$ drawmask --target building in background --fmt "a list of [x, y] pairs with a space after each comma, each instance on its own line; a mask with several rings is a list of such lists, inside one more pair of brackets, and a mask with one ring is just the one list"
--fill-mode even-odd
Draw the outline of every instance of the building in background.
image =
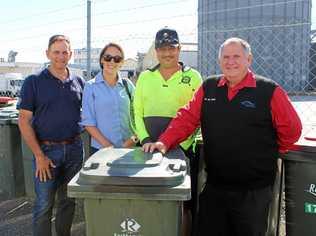
[[[85, 48], [81, 48], [83, 49], [74, 49], [74, 55], [73, 53], [74, 63], [75, 65], [80, 67], [82, 68], [86, 68], [87, 62], [87, 49]], [[99, 56], [102, 49], [103, 48], [91, 48], [91, 70], [98, 70], [100, 69], [99, 60]]]
[[[78, 70], [83, 70], [83, 76], [86, 77], [87, 55], [87, 51], [86, 47], [81, 49], [74, 49], [74, 53], [73, 56], [74, 60], [74, 64], [70, 65], [71, 68], [75, 68]], [[124, 63], [121, 69], [121, 75], [124, 77], [129, 78], [133, 80], [133, 78], [136, 74], [137, 61], [136, 60], [131, 58], [127, 58], [124, 62]], [[100, 71], [99, 58], [102, 48], [91, 48], [91, 72], [92, 78]]]
[[183, 43], [181, 44], [180, 61], [181, 61], [185, 63], [187, 65], [195, 69], [199, 68], [198, 67], [198, 49], [197, 51], [198, 46], [197, 43]]
[[138, 65], [137, 60], [131, 58], [127, 58], [124, 62], [124, 63], [120, 70], [120, 75], [124, 78], [129, 78], [134, 84], [136, 81], [136, 69]]
[[203, 76], [220, 73], [220, 69], [218, 63], [218, 48], [224, 40], [230, 37], [239, 37], [248, 41], [252, 47], [254, 59], [252, 66], [253, 70], [258, 74], [272, 78], [289, 92], [305, 91], [309, 84], [309, 61], [311, 14], [311, 0], [240, 0], [236, 1], [226, 0], [198, 0], [198, 68]]
[[43, 66], [43, 64], [39, 63], [18, 62], [1, 62], [0, 60], [0, 74], [9, 73], [21, 73], [23, 77], [25, 77], [31, 74], [33, 74], [39, 71]]

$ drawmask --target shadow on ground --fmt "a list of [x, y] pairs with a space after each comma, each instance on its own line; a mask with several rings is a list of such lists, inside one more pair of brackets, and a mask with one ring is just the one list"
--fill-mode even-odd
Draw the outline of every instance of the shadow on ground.
[[[14, 199], [0, 202], [0, 236], [32, 236], [32, 217], [33, 199], [26, 197], [23, 197]], [[81, 200], [77, 200], [77, 205], [75, 213], [74, 221], [72, 227], [72, 235], [77, 236], [85, 236], [85, 227], [84, 218], [83, 203]], [[285, 229], [284, 200], [282, 203], [282, 209], [280, 227], [280, 236], [285, 236]], [[53, 234], [55, 236], [54, 231]]]
[[[0, 202], [0, 236], [32, 236], [32, 217], [33, 199], [26, 197], [23, 197], [14, 199]], [[83, 206], [83, 201], [77, 201], [77, 208], [76, 208], [74, 220], [72, 228], [72, 235], [81, 236], [85, 236], [85, 228]]]

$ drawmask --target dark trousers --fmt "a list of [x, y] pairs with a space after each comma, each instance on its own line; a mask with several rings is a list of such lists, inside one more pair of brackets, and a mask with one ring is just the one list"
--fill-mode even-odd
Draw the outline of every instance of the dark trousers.
[[184, 202], [184, 207], [190, 211], [191, 215], [192, 224], [191, 227], [191, 235], [194, 236], [196, 235], [197, 221], [198, 195], [198, 180], [200, 156], [200, 150], [199, 150], [195, 153], [192, 148], [192, 146], [187, 150], [185, 150], [181, 148], [188, 159], [189, 161], [189, 166], [191, 182], [191, 199], [187, 201]]
[[207, 184], [200, 197], [198, 225], [198, 236], [204, 236], [208, 235], [217, 236], [264, 236], [266, 232], [269, 208], [272, 197], [272, 188], [271, 186], [260, 189], [243, 191], [233, 191], [216, 188], [208, 184]]

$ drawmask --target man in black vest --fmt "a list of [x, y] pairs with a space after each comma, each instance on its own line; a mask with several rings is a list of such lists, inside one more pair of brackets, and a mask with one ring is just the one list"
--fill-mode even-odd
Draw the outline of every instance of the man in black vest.
[[277, 84], [271, 80], [254, 74], [250, 69], [252, 59], [251, 48], [247, 42], [239, 38], [230, 38], [223, 43], [219, 50], [219, 62], [223, 75], [212, 77], [206, 80], [187, 106], [180, 109], [177, 116], [170, 124], [168, 128], [160, 137], [158, 142], [145, 144], [142, 149], [146, 152], [152, 152], [156, 149], [165, 152], [183, 140], [194, 131], [197, 127], [201, 126], [204, 145], [206, 169], [208, 175], [206, 185], [200, 197], [199, 226], [198, 235], [227, 236], [265, 236], [269, 206], [272, 198], [272, 188], [275, 178], [278, 154], [286, 152], [300, 137], [302, 126], [300, 120], [285, 91]]

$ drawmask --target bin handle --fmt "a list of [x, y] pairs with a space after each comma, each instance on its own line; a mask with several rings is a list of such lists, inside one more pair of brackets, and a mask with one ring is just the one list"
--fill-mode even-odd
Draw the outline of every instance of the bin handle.
[[97, 169], [99, 167], [99, 163], [95, 163], [93, 162], [88, 164], [91, 164], [89, 165], [84, 165], [83, 170], [90, 170]]
[[173, 171], [174, 172], [179, 172], [184, 171], [186, 170], [186, 166], [182, 165], [182, 163], [171, 163], [173, 164], [169, 164], [169, 169]]

